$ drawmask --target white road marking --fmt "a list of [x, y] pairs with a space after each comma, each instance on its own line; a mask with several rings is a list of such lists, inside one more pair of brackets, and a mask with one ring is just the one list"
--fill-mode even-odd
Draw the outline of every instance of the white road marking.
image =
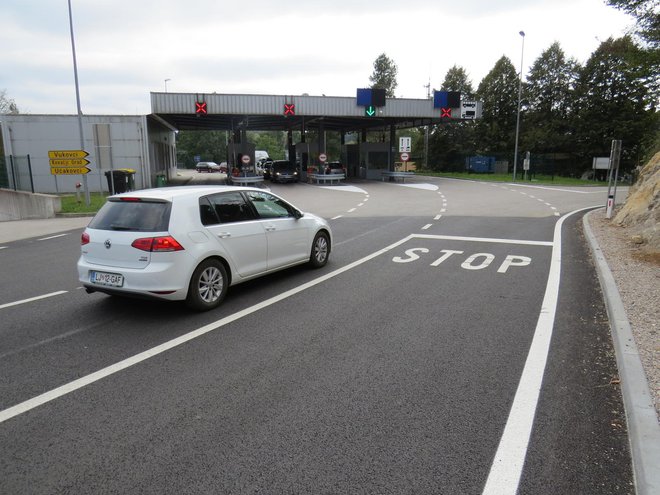
[[348, 210], [348, 213], [352, 213], [352, 212], [356, 211], [356, 208], [351, 208], [353, 209]]
[[443, 215], [439, 214], [435, 216], [434, 219], [435, 220], [440, 220], [442, 216]]
[[528, 185], [524, 184], [509, 184], [510, 186], [519, 187], [524, 187], [554, 191], [567, 192], [579, 194], [607, 194], [607, 190], [603, 189], [595, 191], [589, 190], [590, 191], [575, 190], [549, 187]]
[[430, 228], [433, 224], [427, 224], [420, 229], [422, 230], [426, 230]]
[[19, 305], [39, 300], [67, 293], [68, 291], [64, 290], [62, 291], [58, 291], [26, 299], [0, 305], [0, 309], [2, 309]]
[[60, 234], [51, 236], [38, 239], [37, 240], [37, 241], [41, 241], [48, 240], [56, 238], [61, 237], [68, 235], [69, 234], [63, 233], [65, 234]]
[[343, 215], [339, 215], [337, 216], [336, 216], [332, 218], [331, 219], [331, 220], [335, 220], [341, 218], [342, 218]]
[[500, 243], [507, 244], [532, 245], [541, 246], [553, 246], [553, 242], [545, 241], [521, 240], [512, 239], [490, 238], [469, 237], [459, 236], [424, 234], [414, 234], [408, 237], [411, 238], [426, 239], [453, 240], [475, 242]]
[[400, 187], [404, 187], [422, 189], [426, 190], [437, 191], [438, 190], [438, 186], [431, 184], [424, 183], [412, 184], [399, 183], [395, 184], [389, 184], [391, 185], [395, 185]]
[[546, 289], [534, 335], [518, 387], [511, 408], [508, 419], [489, 473], [482, 495], [515, 495], [517, 492], [531, 434], [550, 346], [559, 291], [561, 264], [561, 231], [564, 221], [574, 214], [594, 207], [590, 207], [573, 211], [564, 216], [556, 223], [553, 236], [551, 262]]
[[355, 192], [359, 193], [368, 194], [365, 190], [355, 186], [320, 186], [320, 188], [327, 189], [335, 191], [350, 192]]
[[7, 246], [0, 246], [0, 250], [2, 249], [6, 249], [9, 247]]
[[364, 205], [364, 203], [360, 203], [356, 206], [360, 207]]

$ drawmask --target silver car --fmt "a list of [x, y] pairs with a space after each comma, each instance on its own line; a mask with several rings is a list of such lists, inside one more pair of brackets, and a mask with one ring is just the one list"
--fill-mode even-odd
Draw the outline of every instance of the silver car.
[[325, 220], [310, 213], [305, 213], [275, 194], [257, 188], [221, 186], [186, 186], [160, 188], [120, 194], [110, 197], [82, 234], [81, 255], [77, 264], [79, 279], [88, 292], [103, 292], [116, 295], [147, 297], [171, 300], [184, 300], [191, 308], [202, 311], [215, 308], [222, 302], [229, 286], [296, 265], [305, 264], [318, 268], [327, 264], [332, 244], [331, 229]]

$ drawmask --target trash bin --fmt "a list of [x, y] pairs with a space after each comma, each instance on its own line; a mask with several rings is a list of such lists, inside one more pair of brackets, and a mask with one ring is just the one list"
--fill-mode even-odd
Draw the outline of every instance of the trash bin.
[[116, 193], [114, 194], [122, 193], [128, 191], [128, 178], [129, 174], [122, 170], [113, 170], [111, 171], [106, 171], [105, 174], [108, 184], [108, 189], [110, 193]]
[[157, 175], [156, 178], [156, 187], [164, 187], [167, 185], [166, 176], [164, 175]]
[[123, 169], [118, 169], [121, 171], [125, 173], [126, 174], [127, 186], [127, 191], [134, 191], [135, 189], [135, 180], [134, 176], [136, 172], [134, 169], [130, 169], [127, 168]]

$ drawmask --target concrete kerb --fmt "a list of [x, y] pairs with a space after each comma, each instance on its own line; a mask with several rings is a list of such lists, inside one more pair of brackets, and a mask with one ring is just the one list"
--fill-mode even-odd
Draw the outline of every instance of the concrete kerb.
[[583, 217], [584, 231], [593, 255], [608, 314], [621, 383], [624, 405], [626, 413], [636, 491], [637, 495], [652, 495], [660, 493], [660, 426], [652, 400], [648, 383], [633, 336], [629, 321], [614, 278], [601, 249], [589, 225], [588, 217], [597, 209], [593, 210]]

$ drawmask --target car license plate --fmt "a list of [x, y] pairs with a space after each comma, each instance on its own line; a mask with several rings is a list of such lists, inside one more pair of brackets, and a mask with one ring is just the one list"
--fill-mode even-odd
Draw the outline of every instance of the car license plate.
[[111, 273], [91, 271], [90, 274], [90, 279], [91, 283], [109, 286], [118, 287], [123, 287], [123, 275], [119, 274]]

